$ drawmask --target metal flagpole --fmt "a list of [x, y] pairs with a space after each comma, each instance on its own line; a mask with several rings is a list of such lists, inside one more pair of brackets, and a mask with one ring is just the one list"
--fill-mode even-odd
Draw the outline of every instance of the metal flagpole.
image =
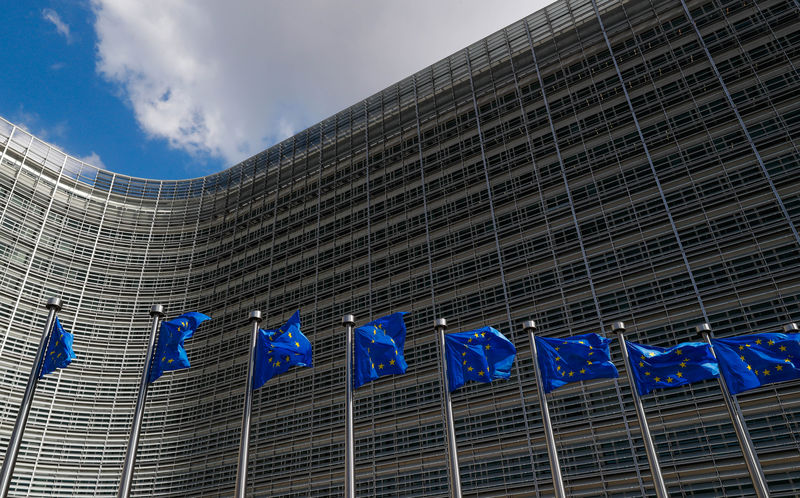
[[448, 446], [450, 486], [451, 490], [451, 496], [454, 498], [461, 498], [462, 494], [461, 489], [459, 468], [453, 416], [450, 393], [447, 378], [447, 365], [445, 341], [445, 332], [447, 325], [445, 318], [434, 319], [434, 326], [438, 336], [438, 341], [440, 346], [442, 363], [440, 371], [440, 378], [445, 407], [446, 417], [446, 426]]
[[346, 329], [346, 428], [345, 441], [346, 459], [345, 482], [345, 498], [355, 498], [354, 467], [354, 446], [353, 423], [353, 329], [355, 324], [354, 315], [343, 315], [342, 323]]
[[249, 455], [249, 442], [250, 424], [253, 389], [254, 366], [257, 344], [257, 338], [259, 330], [259, 325], [262, 320], [262, 316], [261, 311], [255, 310], [250, 312], [249, 319], [252, 324], [252, 329], [249, 360], [247, 374], [247, 384], [245, 390], [245, 396], [240, 444], [235, 491], [235, 497], [240, 498], [244, 496], [246, 484], [248, 455]]
[[535, 340], [535, 332], [536, 326], [534, 321], [530, 320], [523, 323], [523, 327], [528, 333], [530, 339], [534, 366], [537, 383], [537, 392], [541, 408], [549, 458], [554, 489], [556, 498], [565, 498], [566, 495], [555, 443], [546, 395], [542, 381], [542, 377], [538, 362], [538, 352]]
[[[721, 374], [718, 378], [728, 412], [734, 427], [754, 488], [757, 498], [769, 498], [769, 493], [763, 471], [757, 458], [754, 446], [745, 427], [738, 405], [733, 396], [730, 392], [724, 379]], [[704, 323], [696, 326], [696, 331], [707, 344], [709, 344], [711, 351], [716, 359], [717, 356], [711, 341], [711, 329], [710, 324]]]
[[136, 453], [146, 397], [150, 374], [152, 365], [152, 361], [156, 343], [157, 331], [160, 318], [164, 316], [163, 306], [156, 304], [151, 307], [150, 314], [152, 318], [152, 324], [148, 347], [137, 400], [132, 428], [123, 468], [118, 498], [126, 498], [130, 495], [133, 472], [136, 457]]
[[36, 357], [34, 361], [12, 434], [9, 443], [2, 468], [2, 480], [0, 484], [0, 494], [3, 498], [7, 496], [23, 433], [25, 428], [38, 379], [57, 312], [61, 310], [62, 304], [60, 298], [52, 297], [47, 302], [46, 307], [49, 311], [47, 319], [41, 338]]
[[623, 322], [615, 322], [612, 326], [613, 331], [617, 334], [631, 390], [638, 417], [640, 428], [642, 434], [656, 494], [658, 498], [668, 498], [669, 496], [662, 475], [655, 448], [653, 444], [652, 439], [644, 410], [632, 372], [631, 363], [628, 353], [625, 338], [625, 327]]

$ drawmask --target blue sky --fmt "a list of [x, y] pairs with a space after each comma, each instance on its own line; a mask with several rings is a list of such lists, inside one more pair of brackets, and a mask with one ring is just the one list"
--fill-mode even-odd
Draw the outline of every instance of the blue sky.
[[193, 0], [189, 1], [53, 0], [40, 2], [9, 2], [4, 7], [4, 28], [0, 33], [6, 71], [0, 81], [0, 115], [74, 156], [119, 173], [148, 178], [173, 179], [201, 176], [226, 168], [544, 6], [544, 1], [426, 0], [360, 0], [238, 1]]

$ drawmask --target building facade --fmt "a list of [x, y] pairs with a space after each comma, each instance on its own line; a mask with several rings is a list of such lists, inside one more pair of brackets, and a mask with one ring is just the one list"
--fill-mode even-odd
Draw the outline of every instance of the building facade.
[[[12, 484], [12, 496], [114, 496], [118, 487], [149, 331], [149, 307], [161, 303], [170, 317], [193, 310], [213, 316], [187, 345], [192, 368], [167, 374], [150, 387], [133, 486], [135, 496], [230, 496], [234, 488], [249, 337], [248, 311], [261, 309], [267, 326], [276, 326], [300, 308], [304, 331], [314, 346], [314, 368], [295, 368], [255, 391], [247, 492], [270, 497], [341, 496], [344, 482], [344, 313], [355, 314], [358, 324], [394, 311], [408, 311], [407, 375], [382, 378], [355, 391], [356, 484], [358, 496], [447, 496], [447, 464], [433, 318], [445, 317], [453, 332], [491, 324], [515, 342], [519, 353], [510, 381], [467, 386], [453, 395], [462, 485], [466, 496], [529, 496], [553, 493], [528, 342], [519, 324], [533, 318], [544, 336], [609, 332], [612, 321], [625, 321], [632, 341], [664, 346], [695, 339], [694, 325], [708, 321], [718, 337], [776, 330], [800, 317], [800, 71], [800, 4], [795, 0], [560, 0], [546, 8], [219, 174], [183, 181], [143, 180], [102, 170], [75, 160], [6, 121], [0, 121], [0, 365], [5, 387], [0, 392], [0, 453], [6, 448], [46, 313], [43, 305], [50, 295], [63, 298], [62, 323], [74, 333], [78, 361], [39, 383]], [[548, 396], [566, 488], [571, 496], [652, 496], [651, 478], [626, 378], [565, 386]], [[716, 380], [645, 396], [645, 407], [668, 489], [676, 496], [747, 496], [753, 489]], [[773, 496], [795, 496], [800, 485], [800, 382], [786, 382], [743, 393], [738, 399]], [[611, 353], [622, 372], [618, 344]]]

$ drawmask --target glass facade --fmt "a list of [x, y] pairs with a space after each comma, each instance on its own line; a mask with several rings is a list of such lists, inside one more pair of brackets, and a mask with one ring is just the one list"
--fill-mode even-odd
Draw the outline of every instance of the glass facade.
[[[78, 361], [39, 383], [11, 488], [12, 496], [116, 495], [146, 348], [151, 304], [163, 304], [169, 318], [189, 309], [213, 316], [187, 345], [192, 368], [163, 376], [149, 392], [133, 485], [134, 496], [228, 496], [233, 494], [249, 339], [248, 311], [261, 308], [269, 326], [282, 324], [298, 307], [315, 354], [314, 369], [294, 369], [255, 392], [247, 493], [274, 497], [341, 496], [344, 482], [344, 314], [353, 313], [359, 323], [395, 311], [408, 311], [407, 375], [381, 379], [355, 391], [356, 484], [358, 496], [445, 496], [449, 492], [433, 317], [446, 317], [452, 332], [491, 324], [516, 343], [519, 357], [509, 382], [466, 386], [452, 396], [463, 490], [466, 496], [527, 496], [553, 493], [528, 342], [519, 324], [533, 318], [544, 336], [610, 331], [612, 321], [624, 320], [631, 340], [663, 346], [694, 339], [694, 325], [708, 320], [718, 337], [775, 330], [800, 317], [800, 150], [800, 4], [795, 0], [725, 1], [561, 0], [221, 173], [191, 180], [159, 181], [127, 177], [81, 163], [5, 121], [0, 121], [0, 365], [0, 452], [5, 452], [51, 296], [63, 298], [62, 324], [74, 333]], [[567, 386], [549, 397], [567, 492], [572, 496], [639, 496], [655, 494], [625, 377]], [[668, 489], [676, 496], [746, 496], [753, 490], [716, 380], [646, 396], [645, 407]], [[800, 485], [800, 382], [786, 382], [744, 393], [738, 398], [773, 496], [795, 496]], [[622, 368], [616, 343], [611, 355]]]

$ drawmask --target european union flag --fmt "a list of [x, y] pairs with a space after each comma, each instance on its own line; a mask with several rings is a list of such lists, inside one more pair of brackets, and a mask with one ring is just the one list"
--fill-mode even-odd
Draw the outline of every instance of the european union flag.
[[445, 342], [447, 366], [448, 386], [451, 392], [463, 386], [469, 380], [488, 383], [500, 379], [508, 379], [516, 353], [514, 345], [496, 329], [487, 326], [467, 332], [445, 334]]
[[150, 373], [149, 382], [154, 382], [166, 371], [188, 368], [190, 364], [184, 346], [184, 341], [192, 337], [199, 324], [211, 318], [201, 313], [189, 312], [169, 321], [162, 321], [160, 329], [157, 347], [154, 356]]
[[619, 375], [615, 365], [611, 362], [609, 346], [612, 340], [594, 333], [590, 333], [560, 339], [535, 336], [537, 348], [537, 360], [542, 377], [541, 381], [545, 392], [548, 393], [568, 383], [601, 378], [617, 378]]
[[735, 394], [767, 384], [800, 378], [800, 334], [765, 333], [759, 334], [712, 340], [723, 377], [731, 393]]
[[56, 317], [51, 335], [48, 344], [39, 378], [43, 378], [47, 374], [54, 372], [58, 368], [65, 368], [70, 364], [72, 360], [77, 358], [72, 348], [73, 342], [73, 335], [64, 329], [57, 317]]
[[633, 374], [640, 396], [659, 388], [677, 387], [699, 381], [718, 377], [719, 373], [718, 365], [707, 343], [697, 342], [682, 343], [669, 348], [663, 348], [655, 346], [647, 346], [627, 341], [627, 347]]
[[406, 333], [406, 328], [403, 318], [406, 312], [398, 312], [375, 320], [355, 329], [354, 340], [355, 344], [354, 361], [354, 389], [385, 375], [406, 373], [407, 365], [403, 356]]
[[301, 331], [300, 315], [298, 309], [280, 329], [267, 330], [260, 329], [257, 336], [257, 341], [254, 368], [253, 389], [257, 389], [274, 376], [286, 372], [291, 366], [312, 367], [312, 350], [311, 343]]

